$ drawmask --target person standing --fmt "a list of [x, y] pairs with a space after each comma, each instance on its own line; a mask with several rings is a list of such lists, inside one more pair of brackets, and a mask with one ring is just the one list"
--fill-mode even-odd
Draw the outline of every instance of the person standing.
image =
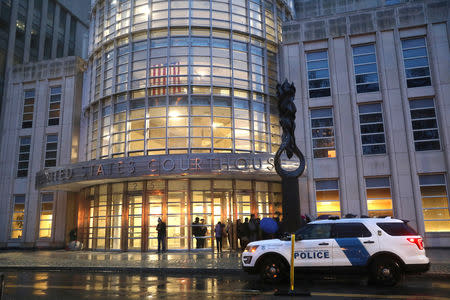
[[216, 224], [215, 229], [215, 235], [216, 239], [217, 253], [222, 252], [222, 241], [223, 231], [223, 227], [220, 221]]
[[200, 247], [198, 248], [204, 248], [205, 246], [205, 237], [207, 233], [207, 227], [205, 225], [205, 221], [206, 220], [202, 219], [200, 221], [201, 226], [199, 232], [200, 239], [199, 237]]
[[250, 233], [249, 237], [249, 241], [252, 242], [257, 240], [258, 238], [258, 226], [257, 221], [254, 214], [251, 214], [251, 216], [250, 220], [248, 224]]
[[244, 222], [241, 227], [242, 227], [242, 231], [241, 246], [241, 247], [243, 251], [249, 242], [250, 231], [249, 228], [249, 221], [248, 217], [246, 217]]
[[192, 223], [192, 234], [196, 239], [196, 248], [202, 248], [201, 245], [201, 241], [199, 237], [200, 235], [201, 227], [200, 229], [201, 224], [199, 222], [199, 217], [196, 217], [195, 220], [196, 221]]
[[158, 235], [158, 253], [160, 253], [161, 249], [163, 253], [164, 252], [166, 251], [166, 246], [165, 241], [167, 233], [166, 230], [166, 226], [165, 222], [163, 222], [161, 218], [158, 218], [158, 224], [156, 228]]
[[229, 219], [228, 219], [226, 227], [226, 235], [227, 233], [228, 242], [230, 250], [235, 248], [234, 245], [233, 228], [233, 222]]

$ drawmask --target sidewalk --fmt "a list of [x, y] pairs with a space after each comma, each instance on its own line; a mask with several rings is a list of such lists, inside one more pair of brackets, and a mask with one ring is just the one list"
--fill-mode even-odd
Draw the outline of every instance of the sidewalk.
[[[240, 260], [241, 252], [225, 252], [221, 254], [215, 254], [210, 251], [194, 252], [184, 252], [175, 251], [159, 254], [152, 252], [147, 253], [133, 252], [102, 252], [57, 250], [49, 251], [14, 251], [6, 250], [0, 252], [0, 271], [32, 270], [37, 271], [68, 270], [77, 271], [146, 272], [160, 273], [221, 274], [243, 273]], [[450, 276], [450, 248], [434, 248], [426, 250], [431, 262], [431, 270], [421, 276]]]

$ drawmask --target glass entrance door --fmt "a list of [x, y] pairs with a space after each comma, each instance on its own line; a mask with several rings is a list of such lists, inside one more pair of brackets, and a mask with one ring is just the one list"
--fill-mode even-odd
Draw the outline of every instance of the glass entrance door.
[[[191, 192], [191, 205], [190, 209], [191, 213], [191, 249], [211, 249], [212, 217], [212, 202], [210, 188], [210, 182], [207, 180], [196, 180], [192, 182], [191, 189], [197, 189]], [[198, 217], [198, 222], [195, 221]]]
[[188, 249], [188, 235], [187, 208], [188, 180], [170, 180], [168, 183], [167, 214], [167, 249]]
[[142, 220], [142, 194], [140, 195], [128, 195], [128, 250], [141, 250]]

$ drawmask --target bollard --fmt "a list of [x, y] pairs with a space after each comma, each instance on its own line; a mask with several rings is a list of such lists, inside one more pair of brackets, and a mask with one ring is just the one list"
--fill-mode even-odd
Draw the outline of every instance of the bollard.
[[292, 294], [294, 293], [294, 259], [295, 241], [295, 234], [291, 234], [291, 258], [290, 277], [290, 289], [289, 293]]
[[276, 290], [274, 294], [276, 296], [311, 296], [311, 293], [308, 291], [295, 291], [294, 286], [294, 262], [295, 242], [295, 234], [291, 234], [291, 248], [290, 279], [290, 286], [289, 290]]

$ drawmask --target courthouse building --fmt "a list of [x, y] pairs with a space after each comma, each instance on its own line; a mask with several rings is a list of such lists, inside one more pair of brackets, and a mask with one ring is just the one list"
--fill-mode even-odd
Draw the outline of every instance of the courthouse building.
[[213, 227], [218, 222], [232, 222], [236, 240], [236, 222], [254, 214], [261, 219], [282, 211], [280, 178], [274, 170], [273, 157], [281, 140], [275, 84], [286, 77], [296, 85], [297, 125], [297, 144], [306, 157], [307, 169], [299, 179], [302, 214], [390, 216], [409, 220], [425, 238], [426, 246], [450, 246], [450, 221], [448, 200], [450, 159], [449, 83], [449, 2], [441, 0], [372, 0], [352, 1], [298, 0], [293, 2], [276, 0], [163, 0], [91, 0], [87, 61], [72, 56], [17, 66], [10, 70], [4, 109], [1, 156], [1, 179], [0, 222], [0, 247], [62, 247], [68, 243], [70, 230], [77, 229], [78, 238], [88, 250], [152, 251], [157, 249], [156, 219], [161, 218], [167, 223], [168, 250], [191, 250], [197, 248], [192, 224], [197, 217], [206, 223], [205, 249], [214, 249]]

